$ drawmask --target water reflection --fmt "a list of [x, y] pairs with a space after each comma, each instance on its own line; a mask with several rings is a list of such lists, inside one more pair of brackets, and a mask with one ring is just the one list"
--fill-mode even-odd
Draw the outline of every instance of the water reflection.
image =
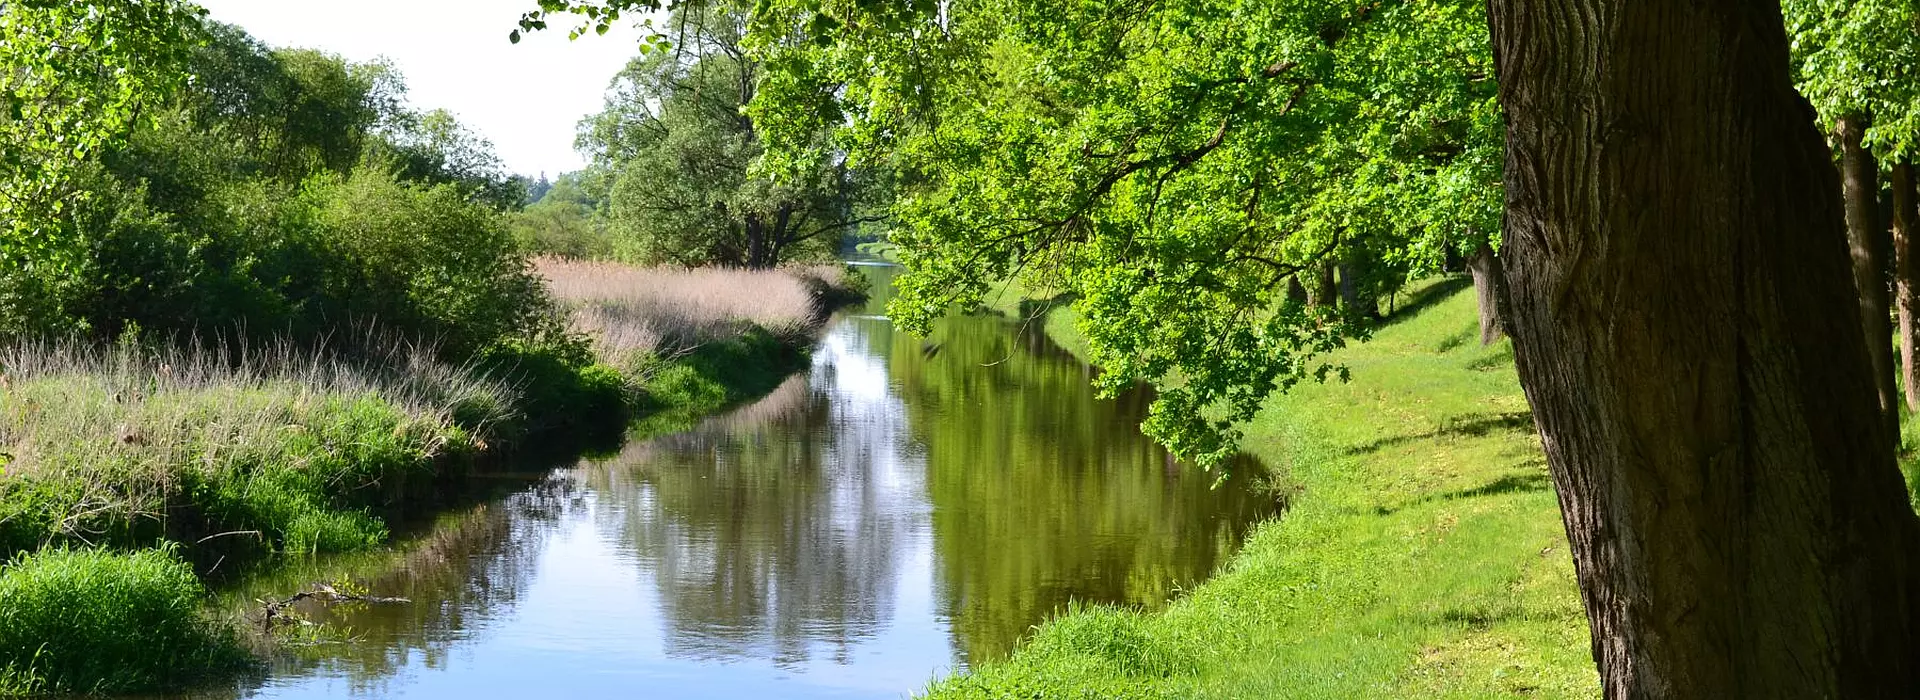
[[1136, 432], [1147, 396], [1137, 393], [1096, 401], [1085, 368], [1039, 337], [1017, 335], [1004, 320], [977, 316], [948, 319], [929, 340], [907, 337], [871, 311], [846, 315], [831, 326], [808, 373], [784, 384], [763, 400], [681, 434], [631, 444], [619, 455], [583, 463], [532, 489], [466, 514], [402, 555], [355, 570], [376, 594], [411, 597], [413, 604], [315, 612], [355, 631], [359, 642], [281, 653], [267, 681], [226, 693], [266, 697], [627, 695], [641, 689], [675, 697], [900, 697], [955, 666], [1003, 656], [1032, 626], [1073, 600], [1156, 607], [1178, 589], [1210, 574], [1273, 504], [1236, 484], [1210, 490], [1210, 476], [1179, 465]]

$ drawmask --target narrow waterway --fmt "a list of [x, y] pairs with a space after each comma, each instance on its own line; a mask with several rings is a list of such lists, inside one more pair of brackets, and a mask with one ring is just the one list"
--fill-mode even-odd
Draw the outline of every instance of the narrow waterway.
[[[407, 597], [411, 603], [306, 609], [323, 626], [310, 643], [275, 648], [270, 673], [201, 697], [532, 698], [536, 697], [899, 698], [956, 669], [1005, 655], [1030, 628], [1073, 600], [1154, 607], [1207, 576], [1233, 553], [1252, 523], [1275, 512], [1275, 504], [1238, 477], [1216, 490], [1209, 475], [1178, 464], [1137, 432], [1147, 396], [1095, 399], [1084, 366], [1040, 336], [998, 317], [954, 317], [926, 340], [894, 332], [882, 311], [891, 269], [871, 267], [876, 300], [833, 321], [809, 368], [757, 403], [683, 433], [630, 444], [620, 453], [562, 469], [505, 498], [451, 516], [400, 553], [341, 564], [371, 595]], [[302, 583], [284, 575], [262, 590]], [[1241, 478], [1259, 470], [1242, 463]]]

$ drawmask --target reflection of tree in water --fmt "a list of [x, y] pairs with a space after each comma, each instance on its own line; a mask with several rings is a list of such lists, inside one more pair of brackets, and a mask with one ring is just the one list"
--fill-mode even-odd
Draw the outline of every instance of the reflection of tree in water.
[[[876, 632], [891, 617], [901, 555], [912, 524], [924, 516], [917, 469], [902, 469], [898, 402], [885, 392], [879, 366], [861, 367], [838, 346], [844, 332], [836, 331], [819, 351], [811, 376], [790, 380], [761, 402], [709, 421], [693, 431], [630, 446], [619, 456], [588, 469], [590, 483], [614, 507], [600, 511], [601, 527], [632, 552], [658, 583], [670, 654], [701, 659], [766, 657], [784, 666], [800, 666], [824, 651], [837, 663], [849, 663], [852, 645]], [[873, 394], [864, 383], [875, 381], [882, 391]]]
[[[941, 595], [964, 661], [982, 661], [1004, 657], [1025, 632], [1072, 600], [1158, 607], [1179, 589], [1205, 578], [1238, 546], [1251, 522], [1275, 512], [1273, 500], [1257, 497], [1245, 485], [1259, 467], [1249, 459], [1235, 466], [1240, 477], [1215, 491], [1212, 475], [1181, 464], [1137, 431], [1150, 395], [1134, 390], [1110, 401], [1098, 400], [1089, 391], [1087, 369], [1041, 337], [1011, 335], [999, 318], [948, 318], [927, 341], [896, 335], [889, 362], [926, 453]], [[940, 348], [936, 354], [914, 348]]]
[[[303, 604], [300, 611], [312, 620], [332, 626], [333, 634], [350, 633], [356, 642], [302, 647], [279, 644], [268, 650], [271, 677], [295, 677], [323, 674], [347, 679], [355, 696], [384, 697], [395, 676], [410, 665], [444, 669], [454, 645], [472, 637], [487, 621], [507, 611], [533, 579], [538, 554], [564, 514], [579, 504], [575, 486], [565, 477], [555, 476], [512, 496], [445, 517], [429, 534], [404, 544], [398, 554], [335, 558], [247, 582], [232, 598], [245, 601], [285, 597], [317, 581], [352, 580], [375, 595], [408, 598], [408, 604], [323, 606]], [[207, 698], [244, 696], [251, 688], [233, 688], [204, 694]]]

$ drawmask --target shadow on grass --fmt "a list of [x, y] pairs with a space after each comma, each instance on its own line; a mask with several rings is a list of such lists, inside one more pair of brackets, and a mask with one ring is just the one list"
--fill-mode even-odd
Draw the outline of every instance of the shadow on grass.
[[1387, 327], [1416, 317], [1431, 307], [1472, 286], [1472, 278], [1465, 275], [1455, 275], [1446, 278], [1409, 295], [1405, 303], [1394, 304], [1392, 313], [1379, 322], [1379, 327]]
[[1431, 432], [1380, 438], [1347, 450], [1346, 455], [1350, 456], [1372, 454], [1388, 448], [1424, 440], [1457, 437], [1481, 437], [1497, 432], [1520, 432], [1534, 429], [1530, 411], [1479, 413], [1447, 418]]
[[1511, 473], [1479, 487], [1432, 495], [1412, 501], [1396, 507], [1376, 506], [1373, 512], [1377, 515], [1392, 515], [1409, 506], [1442, 501], [1450, 501], [1462, 499], [1544, 491], [1552, 487], [1544, 459], [1535, 459], [1518, 466], [1530, 470], [1523, 473]]

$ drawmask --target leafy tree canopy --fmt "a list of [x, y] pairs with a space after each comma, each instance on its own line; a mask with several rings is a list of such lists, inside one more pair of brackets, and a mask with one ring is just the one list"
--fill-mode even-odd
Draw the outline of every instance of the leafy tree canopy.
[[[746, 16], [731, 5], [716, 4], [684, 10], [675, 17], [684, 40], [676, 50], [644, 53], [616, 78], [604, 112], [582, 123], [578, 147], [591, 155], [596, 168], [612, 176], [608, 210], [613, 249], [619, 257], [646, 264], [769, 266], [788, 260], [831, 256], [841, 233], [854, 223], [850, 199], [857, 182], [841, 157], [819, 158], [776, 179], [754, 170], [765, 149], [760, 129], [744, 111], [762, 84], [762, 64], [745, 50]], [[817, 127], [809, 138], [821, 140]]]
[[1882, 159], [1912, 160], [1920, 150], [1920, 48], [1920, 7], [1910, 0], [1787, 0], [1783, 5], [1787, 29], [1792, 40], [1795, 76], [1800, 92], [1812, 102], [1828, 128], [1840, 117], [1850, 115], [1871, 119], [1864, 141]]
[[178, 81], [179, 66], [199, 39], [200, 8], [171, 0], [116, 0], [83, 4], [57, 0], [21, 0], [0, 5], [0, 83], [0, 218], [6, 229], [0, 239], [0, 324], [45, 325], [61, 313], [58, 303], [82, 254], [62, 232], [64, 216], [88, 195], [76, 186], [84, 165], [121, 139], [144, 110], [159, 100]]
[[[901, 173], [894, 239], [909, 270], [891, 309], [897, 321], [917, 330], [954, 305], [978, 301], [996, 280], [1015, 277], [1072, 295], [1108, 389], [1146, 380], [1162, 390], [1144, 429], [1180, 452], [1218, 462], [1232, 453], [1237, 430], [1274, 390], [1344, 372], [1317, 358], [1365, 329], [1359, 315], [1288, 299], [1288, 285], [1330, 261], [1343, 265], [1351, 299], [1390, 290], [1408, 275], [1435, 269], [1448, 252], [1476, 249], [1496, 230], [1501, 203], [1501, 132], [1482, 2], [1423, 0], [1349, 5], [1286, 0], [1271, 3], [996, 0], [875, 4], [851, 0], [768, 0], [757, 7], [748, 46], [769, 68], [750, 111], [771, 148], [756, 166], [789, 177], [844, 152], [857, 164], [887, 163]], [[659, 3], [544, 0], [521, 20], [526, 31], [571, 14], [587, 32]]]

